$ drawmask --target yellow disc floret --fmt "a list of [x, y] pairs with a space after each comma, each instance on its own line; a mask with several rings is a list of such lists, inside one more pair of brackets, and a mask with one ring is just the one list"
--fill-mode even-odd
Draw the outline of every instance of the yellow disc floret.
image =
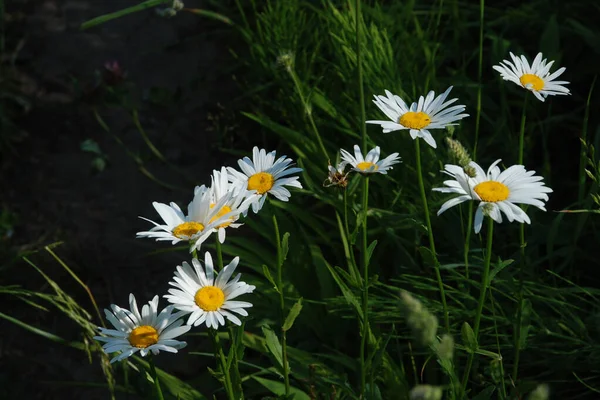
[[357, 168], [363, 171], [367, 171], [371, 170], [371, 167], [373, 167], [372, 171], [377, 171], [379, 167], [375, 164], [371, 162], [364, 161], [357, 164], [356, 167]]
[[482, 201], [489, 202], [497, 202], [506, 200], [509, 196], [510, 192], [509, 188], [505, 185], [499, 182], [493, 181], [487, 181], [479, 184], [475, 186], [473, 190], [478, 194]]
[[[229, 206], [225, 205], [218, 212], [209, 222], [211, 223], [232, 211], [232, 210]], [[217, 228], [225, 228], [229, 226], [234, 220], [233, 216], [228, 221], [218, 226]], [[214, 208], [215, 204], [211, 204], [210, 207], [211, 209]]]
[[265, 172], [259, 172], [249, 177], [247, 189], [250, 190], [256, 190], [257, 194], [263, 194], [269, 191], [273, 186], [275, 181], [274, 176], [270, 174]]
[[544, 87], [544, 82], [541, 78], [536, 75], [532, 74], [525, 74], [520, 77], [520, 81], [523, 86], [523, 87], [530, 88], [534, 89], [535, 91], [539, 91], [543, 89]]
[[223, 291], [219, 288], [214, 286], [205, 286], [198, 290], [195, 295], [194, 298], [196, 305], [205, 311], [215, 311], [219, 309], [223, 304], [225, 300], [225, 296]]
[[411, 112], [406, 113], [399, 118], [398, 123], [408, 128], [413, 129], [422, 129], [428, 126], [431, 122], [431, 118], [427, 113], [421, 112]]
[[186, 222], [181, 224], [174, 228], [172, 232], [175, 237], [182, 239], [186, 239], [190, 238], [194, 235], [204, 230], [204, 225], [198, 222]]
[[158, 342], [159, 336], [157, 330], [153, 327], [148, 325], [144, 325], [133, 329], [129, 335], [128, 339], [131, 345], [138, 348], [146, 348]]

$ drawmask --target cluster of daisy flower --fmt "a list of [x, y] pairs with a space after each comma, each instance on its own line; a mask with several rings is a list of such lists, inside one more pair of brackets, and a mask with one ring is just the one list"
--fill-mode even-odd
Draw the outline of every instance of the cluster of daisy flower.
[[[527, 171], [523, 165], [514, 165], [501, 172], [498, 166], [499, 159], [488, 168], [487, 175], [478, 164], [469, 159], [461, 165], [446, 164], [443, 172], [453, 178], [444, 182], [445, 187], [432, 190], [445, 193], [455, 193], [459, 196], [446, 201], [438, 211], [438, 215], [450, 208], [463, 202], [471, 200], [479, 202], [474, 221], [474, 227], [476, 234], [480, 231], [484, 215], [488, 216], [498, 223], [502, 222], [502, 212], [509, 221], [531, 223], [525, 211], [514, 204], [529, 204], [545, 211], [544, 204], [552, 190], [544, 185], [543, 178], [535, 175], [535, 171]], [[434, 149], [438, 146], [430, 131], [434, 129], [443, 129], [466, 117], [464, 105], [453, 105], [458, 99], [447, 100], [451, 87], [436, 98], [434, 91], [430, 91], [425, 97], [421, 96], [409, 106], [403, 99], [387, 90], [384, 95], [375, 95], [373, 102], [390, 120], [370, 120], [365, 123], [380, 125], [384, 133], [401, 130], [408, 130], [412, 139], [421, 138]], [[525, 56], [517, 57], [510, 52], [512, 61], [505, 60], [493, 68], [500, 72], [502, 78], [513, 82], [525, 89], [532, 92], [536, 98], [542, 101], [549, 95], [559, 95], [570, 94], [564, 85], [569, 82], [554, 80], [565, 71], [564, 66], [553, 73], [549, 72], [554, 62], [547, 62], [539, 52], [530, 66]], [[335, 167], [330, 165], [327, 186], [336, 185], [342, 187], [347, 185], [345, 169], [349, 164], [354, 171], [365, 175], [378, 173], [385, 174], [393, 165], [401, 161], [396, 152], [380, 161], [380, 147], [376, 147], [363, 157], [359, 147], [354, 145], [354, 156], [345, 150], [341, 150], [341, 162]], [[466, 150], [458, 158], [464, 162]]]
[[252, 303], [235, 300], [239, 296], [253, 292], [255, 286], [240, 281], [241, 274], [233, 275], [239, 263], [239, 256], [235, 258], [218, 273], [210, 253], [205, 251], [204, 264], [195, 257], [202, 245], [213, 233], [221, 244], [225, 241], [227, 229], [240, 227], [239, 216], [247, 216], [249, 209], [258, 214], [270, 194], [280, 201], [288, 201], [291, 195], [287, 187], [302, 188], [297, 175], [303, 169], [293, 167], [293, 160], [283, 155], [276, 159], [276, 151], [268, 152], [254, 146], [252, 159], [245, 157], [237, 162], [241, 171], [226, 166], [212, 172], [210, 187], [203, 185], [195, 188], [193, 197], [187, 208], [187, 214], [175, 203], [166, 204], [154, 202], [153, 206], [162, 219], [162, 224], [140, 217], [154, 225], [149, 231], [138, 232], [137, 238], [153, 238], [158, 241], [187, 242], [194, 257], [189, 265], [186, 261], [176, 268], [171, 286], [164, 298], [171, 304], [159, 312], [157, 295], [139, 311], [134, 295], [130, 293], [128, 310], [112, 304], [112, 310], [105, 309], [106, 318], [115, 329], [98, 328], [102, 335], [94, 338], [104, 343], [103, 348], [106, 353], [122, 352], [110, 362], [120, 361], [138, 352], [142, 357], [151, 352], [157, 355], [161, 350], [174, 353], [187, 345], [184, 341], [174, 340], [194, 327], [204, 324], [209, 328], [217, 329], [226, 324], [226, 319], [238, 326], [242, 324], [239, 316], [247, 316]]

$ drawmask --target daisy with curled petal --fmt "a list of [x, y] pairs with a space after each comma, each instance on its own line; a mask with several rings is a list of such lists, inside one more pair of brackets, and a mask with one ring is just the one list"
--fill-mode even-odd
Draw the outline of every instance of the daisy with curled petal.
[[291, 194], [285, 186], [302, 188], [302, 184], [298, 181], [299, 176], [289, 176], [301, 172], [302, 168], [289, 168], [293, 160], [284, 155], [275, 161], [276, 151], [268, 153], [263, 149], [259, 149], [255, 146], [253, 149], [253, 159], [245, 157], [237, 162], [242, 172], [238, 171], [228, 166], [229, 180], [236, 188], [236, 193], [247, 190], [254, 190], [260, 196], [252, 205], [252, 210], [256, 213], [262, 208], [268, 194], [275, 196], [279, 200], [284, 201], [288, 201]]
[[95, 336], [94, 339], [104, 343], [102, 347], [107, 354], [121, 351], [121, 354], [112, 359], [111, 363], [123, 360], [138, 352], [144, 358], [150, 351], [155, 355], [162, 351], [174, 353], [186, 346], [186, 342], [173, 339], [191, 330], [189, 326], [183, 324], [181, 317], [184, 313], [180, 312], [173, 314], [174, 306], [168, 306], [158, 313], [158, 305], [159, 297], [155, 296], [148, 304], [143, 306], [140, 314], [134, 295], [129, 295], [130, 310], [124, 309], [116, 305], [111, 305], [112, 311], [105, 309], [105, 315], [115, 329], [99, 328], [100, 333], [106, 336]]
[[569, 90], [564, 85], [570, 83], [566, 81], [555, 81], [566, 69], [565, 67], [560, 68], [550, 75], [550, 71], [554, 61], [547, 63], [547, 59], [542, 59], [542, 53], [538, 53], [533, 62], [530, 66], [525, 56], [517, 57], [511, 52], [510, 55], [512, 62], [508, 60], [504, 60], [498, 65], [493, 67], [496, 71], [500, 72], [502, 79], [510, 81], [532, 92], [538, 100], [543, 102], [548, 95], [565, 95], [570, 94]]
[[420, 96], [418, 102], [413, 102], [410, 107], [398, 96], [393, 94], [385, 89], [386, 96], [376, 95], [373, 101], [377, 106], [391, 121], [370, 120], [365, 123], [378, 124], [383, 128], [384, 133], [390, 132], [398, 130], [408, 129], [412, 138], [415, 139], [418, 137], [423, 138], [431, 147], [436, 148], [436, 143], [429, 130], [434, 129], [441, 129], [451, 125], [458, 125], [453, 123], [469, 115], [460, 113], [466, 110], [464, 105], [456, 105], [449, 108], [445, 108], [459, 100], [455, 98], [445, 101], [452, 88], [452, 85], [442, 94], [436, 97], [434, 91], [430, 91], [425, 98]]
[[474, 225], [475, 233], [479, 233], [481, 229], [484, 213], [500, 224], [502, 221], [502, 212], [510, 222], [515, 221], [530, 224], [530, 218], [517, 204], [528, 204], [545, 211], [544, 202], [548, 200], [548, 194], [553, 191], [542, 182], [543, 177], [535, 175], [535, 171], [527, 171], [523, 165], [514, 165], [501, 172], [497, 164], [502, 160], [497, 160], [489, 168], [486, 174], [476, 162], [470, 162], [468, 166], [475, 170], [474, 177], [469, 177], [462, 166], [446, 164], [443, 172], [455, 179], [444, 181], [445, 188], [433, 188], [434, 191], [446, 193], [456, 193], [460, 195], [445, 202], [437, 213], [438, 216], [446, 210], [463, 202], [470, 200], [479, 201], [479, 205], [476, 212]]
[[330, 163], [328, 166], [328, 178], [323, 182], [323, 186], [326, 187], [334, 186], [338, 186], [342, 188], [346, 188], [348, 184], [347, 176], [349, 172], [345, 173], [345, 169], [347, 162], [343, 161], [338, 164], [337, 168], [332, 166]]
[[178, 309], [185, 313], [191, 313], [186, 324], [197, 326], [205, 323], [207, 327], [216, 329], [220, 326], [225, 324], [225, 318], [237, 325], [241, 325], [241, 320], [233, 313], [245, 316], [249, 315], [245, 308], [253, 307], [251, 303], [232, 300], [241, 295], [253, 292], [255, 286], [239, 281], [241, 274], [237, 274], [234, 279], [230, 279], [239, 262], [239, 257], [235, 257], [216, 277], [212, 258], [209, 252], [205, 252], [204, 269], [198, 259], [192, 258], [192, 268], [187, 262], [183, 262], [181, 266], [177, 266], [173, 282], [168, 283], [176, 288], [170, 289], [164, 297]]
[[380, 147], [378, 146], [368, 152], [364, 158], [358, 145], [354, 145], [354, 157], [350, 153], [343, 149], [340, 150], [342, 160], [353, 167], [353, 170], [363, 174], [372, 174], [376, 173], [387, 174], [388, 170], [393, 169], [392, 165], [396, 164], [400, 162], [400, 158], [397, 153], [394, 153], [382, 160], [379, 160], [380, 154]]
[[164, 221], [162, 225], [145, 218], [141, 218], [154, 224], [153, 228], [148, 231], [138, 232], [136, 237], [141, 238], [145, 237], [154, 238], [158, 241], [170, 241], [175, 244], [181, 241], [187, 241], [191, 244], [190, 252], [200, 248], [202, 243], [220, 226], [231, 222], [230, 218], [236, 216], [245, 211], [242, 203], [239, 208], [232, 209], [224, 214], [219, 214], [226, 204], [230, 204], [234, 192], [229, 192], [215, 203], [211, 203], [211, 194], [209, 190], [198, 190], [188, 208], [188, 216], [184, 214], [177, 204], [173, 203], [168, 205], [154, 201], [153, 206]]
[[[220, 171], [214, 170], [211, 179], [211, 187], [207, 189], [204, 185], [196, 187], [194, 192], [196, 197], [200, 192], [208, 190], [210, 194], [211, 203], [209, 208], [213, 209], [220, 199], [226, 197], [227, 200], [212, 219], [209, 222], [213, 222], [218, 219], [227, 214], [231, 215], [228, 220], [214, 228], [218, 233], [219, 243], [224, 243], [226, 236], [226, 228], [238, 228], [244, 224], [239, 223], [235, 223], [238, 219], [240, 213], [245, 213], [251, 204], [257, 201], [260, 197], [253, 191], [244, 190], [235, 195], [233, 194], [235, 187], [229, 183], [227, 169], [226, 167], [222, 167]], [[232, 210], [240, 211], [232, 214]]]

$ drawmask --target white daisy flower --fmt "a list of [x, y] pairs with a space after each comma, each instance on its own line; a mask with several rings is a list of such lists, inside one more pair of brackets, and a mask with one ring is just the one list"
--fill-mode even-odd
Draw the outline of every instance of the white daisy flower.
[[256, 213], [263, 207], [267, 194], [271, 194], [281, 201], [287, 201], [292, 194], [284, 186], [302, 188], [301, 184], [298, 180], [299, 176], [288, 176], [301, 172], [302, 168], [288, 168], [291, 164], [293, 160], [282, 155], [279, 159], [275, 160], [276, 150], [268, 153], [263, 149], [259, 149], [255, 146], [253, 149], [253, 161], [246, 157], [237, 161], [242, 173], [228, 166], [229, 180], [236, 188], [236, 192], [248, 190], [255, 190], [260, 197], [252, 205], [252, 210]]
[[550, 69], [554, 61], [547, 63], [547, 59], [542, 59], [542, 53], [538, 53], [531, 66], [529, 64], [525, 56], [517, 57], [511, 51], [510, 55], [512, 62], [508, 60], [504, 60], [497, 66], [492, 66], [496, 71], [500, 72], [502, 79], [511, 81], [520, 86], [532, 92], [536, 98], [543, 102], [548, 95], [564, 95], [569, 94], [569, 90], [562, 85], [570, 83], [566, 81], [554, 81], [566, 70], [563, 66], [550, 75]]
[[174, 353], [186, 346], [186, 342], [173, 340], [177, 337], [189, 331], [190, 327], [183, 324], [181, 317], [184, 313], [172, 313], [174, 306], [168, 306], [158, 313], [158, 305], [159, 297], [155, 296], [148, 304], [143, 306], [140, 314], [134, 295], [129, 295], [130, 310], [124, 309], [116, 305], [111, 305], [112, 311], [105, 309], [106, 319], [111, 322], [115, 329], [99, 328], [100, 333], [107, 336], [97, 336], [93, 338], [104, 343], [102, 347], [107, 354], [121, 351], [122, 353], [112, 359], [111, 363], [123, 360], [138, 352], [144, 358], [150, 351], [155, 355], [162, 351]]
[[[210, 190], [197, 190], [192, 201], [188, 206], [188, 216], [184, 214], [177, 204], [173, 203], [169, 205], [156, 202], [152, 203], [154, 207], [164, 221], [162, 225], [145, 218], [141, 218], [154, 224], [153, 228], [148, 231], [138, 232], [136, 237], [141, 238], [145, 237], [154, 238], [158, 241], [170, 241], [175, 244], [181, 241], [190, 241], [190, 252], [200, 248], [202, 244], [210, 235], [221, 227], [231, 222], [231, 218], [236, 216], [245, 211], [243, 202], [236, 208], [232, 208], [226, 213], [222, 213], [223, 209], [227, 204], [231, 205], [237, 202], [232, 202], [233, 192], [228, 192], [215, 203], [212, 202]], [[247, 210], [248, 204], [245, 204]]]
[[372, 174], [376, 173], [387, 174], [388, 170], [393, 169], [392, 165], [396, 164], [400, 162], [400, 158], [397, 153], [394, 153], [382, 160], [379, 160], [380, 154], [380, 147], [378, 146], [368, 152], [364, 159], [359, 145], [354, 145], [354, 157], [350, 153], [343, 149], [340, 150], [342, 160], [353, 167], [353, 170], [363, 174]]
[[452, 99], [444, 102], [452, 89], [452, 85], [442, 94], [436, 98], [434, 91], [430, 91], [425, 98], [420, 96], [418, 102], [414, 102], [410, 107], [398, 96], [393, 94], [385, 89], [386, 96], [376, 95], [373, 101], [386, 115], [391, 121], [370, 120], [365, 123], [378, 124], [383, 128], [383, 132], [386, 133], [398, 130], [409, 129], [411, 137], [415, 139], [418, 137], [423, 138], [431, 147], [436, 148], [436, 143], [429, 130], [434, 129], [441, 129], [451, 125], [458, 125], [453, 123], [469, 115], [460, 113], [466, 110], [464, 105], [456, 105], [446, 109], [446, 107], [458, 100]]
[[541, 176], [535, 176], [535, 171], [527, 171], [523, 165], [514, 165], [501, 172], [497, 165], [501, 160], [499, 159], [490, 166], [486, 174], [480, 166], [473, 161], [468, 164], [475, 172], [474, 177], [469, 177], [462, 166], [446, 164], [444, 172], [455, 179], [444, 181], [445, 188], [433, 188], [434, 191], [446, 193], [457, 193], [459, 196], [446, 201], [437, 213], [438, 216], [446, 210], [463, 202], [470, 200], [479, 201], [474, 223], [475, 233], [479, 232], [481, 228], [484, 214], [488, 215], [495, 221], [501, 224], [503, 212], [510, 222], [515, 221], [530, 224], [530, 218], [517, 204], [530, 204], [544, 211], [544, 202], [548, 200], [547, 193], [551, 193], [552, 189], [546, 187]]
[[[221, 171], [214, 170], [211, 179], [211, 187], [207, 189], [204, 185], [196, 187], [194, 193], [196, 197], [203, 191], [209, 190], [211, 202], [210, 208], [214, 208], [221, 198], [227, 197], [227, 200], [210, 222], [213, 222], [219, 218], [227, 214], [231, 215], [227, 221], [217, 226], [214, 230], [218, 232], [219, 243], [224, 243], [226, 236], [226, 228], [238, 228], [244, 224], [239, 223], [235, 223], [238, 219], [240, 213], [245, 213], [251, 204], [259, 200], [259, 196], [253, 191], [244, 190], [235, 195], [233, 193], [235, 189], [234, 185], [229, 183], [227, 168], [222, 166]], [[237, 212], [232, 214], [232, 210], [237, 210]]]
[[220, 326], [225, 324], [225, 318], [237, 325], [241, 325], [241, 321], [234, 313], [244, 316], [248, 315], [246, 308], [252, 307], [252, 303], [232, 300], [243, 294], [251, 293], [256, 287], [239, 281], [241, 274], [237, 274], [234, 279], [230, 280], [239, 262], [239, 257], [235, 257], [216, 277], [212, 258], [209, 252], [205, 252], [204, 269], [198, 259], [192, 258], [192, 268], [186, 261], [177, 267], [173, 282], [168, 283], [176, 289], [169, 289], [168, 295], [163, 296], [176, 308], [186, 313], [191, 313], [186, 324], [196, 326], [206, 323], [207, 327], [216, 329]]

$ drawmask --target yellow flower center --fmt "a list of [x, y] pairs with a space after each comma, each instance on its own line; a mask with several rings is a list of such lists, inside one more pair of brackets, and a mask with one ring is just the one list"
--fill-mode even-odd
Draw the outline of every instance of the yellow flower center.
[[198, 222], [186, 222], [181, 224], [174, 228], [172, 232], [175, 237], [182, 239], [187, 239], [191, 237], [197, 233], [204, 230], [204, 225]]
[[273, 186], [275, 181], [274, 176], [270, 174], [265, 172], [259, 172], [249, 177], [247, 189], [250, 190], [256, 190], [257, 193], [262, 195], [270, 190]]
[[509, 196], [510, 192], [508, 187], [500, 182], [492, 181], [487, 181], [479, 184], [474, 187], [474, 191], [478, 194], [481, 199], [486, 202], [497, 202], [506, 200]]
[[356, 167], [357, 168], [363, 171], [367, 171], [370, 170], [371, 167], [375, 167], [373, 169], [373, 171], [377, 171], [379, 167], [375, 164], [371, 162], [368, 162], [364, 161], [357, 164]]
[[128, 339], [131, 345], [138, 348], [146, 348], [158, 342], [159, 336], [157, 331], [154, 327], [145, 325], [134, 328], [129, 335]]
[[223, 304], [225, 300], [225, 296], [223, 291], [219, 288], [214, 286], [205, 286], [197, 291], [194, 297], [195, 302], [202, 310], [207, 311], [215, 311], [219, 309]]
[[[229, 206], [225, 205], [219, 211], [209, 222], [211, 223], [228, 213], [232, 211], [232, 210]], [[234, 220], [233, 216], [228, 221], [218, 226], [218, 228], [225, 228], [229, 226]], [[210, 205], [210, 209], [214, 208], [215, 204], [214, 203]]]
[[520, 81], [523, 86], [526, 87], [533, 88], [535, 91], [539, 91], [543, 89], [544, 87], [544, 82], [541, 78], [536, 75], [532, 74], [525, 74], [520, 77]]
[[427, 113], [421, 112], [411, 112], [406, 113], [399, 118], [398, 123], [408, 128], [413, 129], [423, 129], [431, 123], [431, 119]]

